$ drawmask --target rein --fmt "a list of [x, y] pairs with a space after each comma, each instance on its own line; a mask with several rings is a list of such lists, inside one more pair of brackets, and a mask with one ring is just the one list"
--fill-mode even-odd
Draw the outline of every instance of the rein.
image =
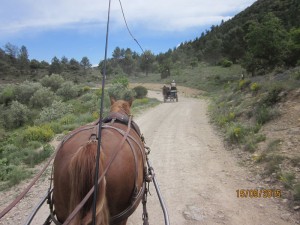
[[0, 214], [0, 219], [4, 216], [25, 196], [32, 187], [45, 171], [49, 165], [50, 163], [54, 158], [59, 148], [57, 148], [57, 149], [53, 155], [50, 158], [43, 168], [36, 176], [31, 182], [24, 190], [23, 192], [19, 194], [19, 196], [4, 209]]
[[[99, 184], [103, 178], [106, 174], [113, 161], [119, 152], [119, 151], [124, 144], [127, 139], [128, 138], [131, 127], [132, 116], [130, 116], [128, 126], [126, 132], [123, 137], [121, 141], [114, 151], [114, 154], [108, 163], [107, 167], [105, 169], [101, 175], [98, 179], [97, 183]], [[66, 225], [70, 223], [71, 221], [84, 205], [94, 192], [95, 186], [93, 186], [84, 198], [76, 207], [63, 224], [64, 225]]]

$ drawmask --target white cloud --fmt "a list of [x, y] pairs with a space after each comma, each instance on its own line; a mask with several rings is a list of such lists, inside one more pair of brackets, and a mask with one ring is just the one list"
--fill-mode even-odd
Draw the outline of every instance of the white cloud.
[[[232, 13], [237, 13], [253, 3], [256, 0], [228, 0], [224, 1], [216, 0], [163, 0], [165, 1], [157, 0], [122, 0], [123, 6], [129, 27], [141, 27], [150, 31], [183, 31], [188, 28], [206, 25], [218, 24], [222, 19], [226, 20], [233, 16]], [[11, 33], [17, 33], [21, 31], [50, 29], [61, 28], [86, 29], [92, 25], [98, 24], [104, 26], [106, 22], [107, 16], [108, 1], [100, 0], [43, 0], [39, 1], [33, 0], [11, 0], [7, 3], [1, 3], [0, 14], [0, 34]], [[122, 16], [118, 0], [112, 0], [111, 27], [117, 27], [124, 26], [124, 22]]]

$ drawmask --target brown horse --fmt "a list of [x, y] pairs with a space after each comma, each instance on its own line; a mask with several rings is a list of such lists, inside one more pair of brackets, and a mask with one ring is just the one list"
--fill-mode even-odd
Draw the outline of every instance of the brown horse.
[[[129, 216], [130, 216], [139, 204], [144, 192], [145, 188], [144, 178], [145, 174], [145, 158], [144, 147], [139, 130], [136, 124], [129, 119], [130, 109], [132, 102], [121, 100], [116, 101], [111, 98], [111, 108], [109, 116], [103, 123], [101, 135], [101, 150], [99, 168], [99, 176], [104, 175], [98, 186], [97, 204], [96, 213], [96, 225], [103, 225], [114, 224], [121, 225], [125, 225]], [[56, 156], [54, 163], [54, 178], [53, 201], [56, 216], [58, 221], [63, 223], [73, 211], [94, 185], [94, 179], [96, 163], [98, 123], [81, 127], [71, 132], [62, 142]], [[92, 218], [92, 210], [93, 194], [70, 222], [71, 225], [91, 224]]]

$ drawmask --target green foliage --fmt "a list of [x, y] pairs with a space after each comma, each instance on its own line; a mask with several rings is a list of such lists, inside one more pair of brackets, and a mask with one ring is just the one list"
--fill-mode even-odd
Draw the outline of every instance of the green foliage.
[[273, 119], [276, 114], [275, 111], [268, 107], [264, 105], [260, 105], [262, 106], [257, 107], [257, 109], [256, 109], [254, 114], [255, 116], [255, 118], [258, 124], [264, 124], [272, 119]]
[[117, 77], [112, 80], [112, 84], [115, 85], [119, 85], [125, 88], [128, 88], [129, 82], [128, 78], [124, 76], [119, 76]]
[[275, 173], [281, 170], [280, 169], [279, 163], [280, 165], [284, 159], [284, 157], [278, 154], [270, 154], [265, 157], [265, 161], [267, 162], [265, 168], [265, 174], [267, 175], [271, 175], [269, 174]]
[[254, 63], [254, 68], [249, 67], [251, 64], [245, 66], [248, 72], [254, 72], [262, 68], [270, 70], [274, 69], [278, 65], [283, 64], [286, 52], [288, 40], [288, 34], [282, 25], [281, 20], [275, 16], [271, 13], [268, 13], [263, 19], [261, 23], [253, 23], [250, 25], [248, 34], [246, 36], [249, 54], [247, 60]]
[[227, 59], [223, 59], [220, 64], [221, 64], [222, 67], [231, 67], [233, 64], [233, 62]]
[[29, 104], [29, 102], [31, 98], [36, 91], [42, 87], [43, 86], [39, 83], [31, 82], [28, 81], [25, 81], [16, 87], [16, 92], [15, 90], [16, 96], [16, 98], [20, 103], [25, 104]]
[[258, 92], [259, 89], [261, 89], [261, 86], [257, 83], [255, 82], [250, 85], [250, 90], [255, 93]]
[[79, 96], [79, 90], [78, 86], [74, 85], [74, 83], [70, 81], [65, 81], [57, 91], [57, 95], [61, 96], [65, 101], [72, 99]]
[[30, 99], [30, 104], [35, 108], [41, 108], [46, 107], [51, 105], [55, 97], [55, 94], [48, 88], [42, 87], [34, 93], [32, 97]]
[[161, 79], [163, 79], [167, 78], [171, 76], [171, 74], [170, 70], [171, 70], [169, 65], [162, 65], [160, 69], [161, 77]]
[[35, 122], [39, 124], [42, 123], [46, 122], [50, 122], [57, 119], [61, 118], [65, 115], [73, 112], [73, 107], [69, 104], [59, 101], [53, 101], [52, 105], [50, 107], [42, 108], [44, 109], [40, 112], [40, 116], [39, 117]]
[[291, 189], [293, 185], [295, 179], [295, 175], [294, 173], [286, 172], [288, 173], [283, 173], [279, 176], [279, 180], [283, 183], [285, 188]]
[[30, 112], [27, 106], [22, 104], [17, 101], [13, 101], [8, 109], [4, 112], [3, 117], [4, 122], [4, 126], [9, 129], [21, 127], [22, 126], [29, 120]]
[[148, 91], [145, 87], [141, 86], [137, 86], [132, 89], [134, 90], [136, 94], [135, 97], [139, 99], [142, 99], [146, 97], [148, 92]]
[[42, 126], [35, 126], [27, 127], [24, 131], [22, 135], [23, 141], [27, 142], [36, 141], [43, 142], [47, 142], [51, 140], [54, 136], [54, 132], [53, 131], [49, 125], [44, 125]]
[[54, 149], [55, 148], [48, 144], [45, 144], [42, 149], [38, 149], [34, 151], [31, 152], [24, 160], [24, 162], [28, 165], [32, 167], [40, 163], [49, 157], [50, 157], [54, 150]]
[[248, 86], [252, 83], [251, 82], [250, 80], [240, 80], [238, 85], [240, 90], [243, 90], [247, 88], [248, 87], [250, 87]]
[[63, 77], [57, 74], [53, 74], [49, 76], [47, 75], [41, 79], [41, 83], [44, 87], [48, 87], [51, 88], [52, 91], [55, 92], [59, 89], [64, 82], [64, 81]]
[[276, 87], [272, 87], [268, 92], [267, 95], [263, 98], [261, 103], [266, 105], [268, 106], [272, 106], [278, 102], [279, 102], [281, 98], [279, 94], [281, 93], [282, 89], [282, 87], [278, 86], [274, 86]]
[[15, 99], [15, 92], [16, 86], [14, 85], [8, 85], [1, 91], [0, 96], [0, 104], [5, 104], [6, 106]]
[[23, 180], [29, 177], [30, 176], [30, 172], [19, 166], [10, 165], [8, 169], [7, 177], [9, 181], [7, 185], [9, 186], [7, 187], [11, 187], [15, 185], [20, 183]]
[[112, 85], [108, 90], [108, 92], [109, 96], [115, 98], [117, 100], [121, 99], [128, 100], [132, 100], [134, 98], [135, 92], [132, 90], [127, 89], [129, 88], [124, 87], [124, 85], [119, 83], [118, 84]]
[[242, 124], [236, 123], [230, 123], [227, 128], [226, 136], [228, 141], [231, 143], [238, 143], [242, 142], [245, 136], [246, 132], [246, 128], [241, 125]]

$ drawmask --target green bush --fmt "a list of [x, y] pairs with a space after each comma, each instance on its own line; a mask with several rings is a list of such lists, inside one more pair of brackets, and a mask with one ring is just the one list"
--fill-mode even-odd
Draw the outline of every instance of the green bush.
[[39, 83], [32, 82], [26, 81], [16, 87], [16, 93], [15, 91], [16, 97], [16, 98], [20, 103], [24, 104], [28, 104], [30, 100], [30, 99], [36, 91], [42, 87], [43, 86]]
[[50, 157], [54, 150], [54, 149], [51, 145], [47, 144], [41, 149], [39, 149], [33, 152], [27, 156], [24, 160], [24, 162], [28, 165], [32, 167]]
[[111, 86], [108, 90], [108, 92], [109, 96], [115, 98], [117, 100], [121, 99], [126, 100], [131, 100], [133, 99], [135, 94], [134, 91], [129, 89], [125, 87], [121, 84], [118, 83]]
[[51, 91], [50, 88], [46, 88], [44, 87], [36, 91], [33, 95], [30, 100], [30, 104], [35, 108], [39, 108], [46, 107], [51, 105], [53, 101], [55, 96], [54, 92]]
[[35, 122], [38, 124], [46, 122], [50, 122], [53, 120], [55, 120], [61, 118], [65, 115], [73, 112], [74, 111], [72, 105], [70, 105], [60, 101], [53, 101], [52, 105], [50, 107], [44, 108], [43, 109], [40, 113], [40, 115], [38, 119]]
[[247, 88], [247, 86], [248, 88], [251, 82], [250, 80], [240, 80], [239, 82], [239, 86], [238, 84], [240, 90], [243, 90]]
[[44, 87], [48, 87], [51, 88], [52, 91], [55, 92], [59, 89], [64, 81], [63, 77], [57, 74], [53, 74], [49, 76], [48, 75], [44, 77], [41, 79], [41, 83]]
[[17, 101], [13, 101], [10, 107], [4, 112], [3, 117], [4, 122], [4, 126], [9, 129], [16, 128], [23, 126], [29, 119], [30, 112], [27, 106], [22, 104]]
[[250, 90], [253, 92], [257, 92], [261, 87], [258, 83], [255, 82], [250, 85]]
[[279, 113], [276, 110], [271, 108], [264, 105], [260, 105], [262, 106], [257, 107], [255, 111], [255, 118], [257, 123], [262, 125], [273, 119]]
[[279, 180], [283, 183], [285, 188], [287, 188], [291, 189], [293, 185], [295, 178], [295, 174], [290, 172], [286, 172], [288, 173], [283, 173], [279, 176]]
[[8, 145], [4, 145], [1, 149], [2, 149], [2, 156], [6, 159], [9, 164], [19, 165], [21, 163], [23, 156], [24, 153], [21, 151], [19, 150], [21, 149], [14, 144], [6, 144]]
[[137, 86], [134, 88], [132, 89], [134, 90], [136, 94], [135, 97], [138, 99], [142, 99], [146, 97], [148, 92], [146, 88], [142, 86]]
[[23, 168], [19, 166], [15, 166], [13, 165], [9, 167], [9, 171], [7, 175], [8, 177], [9, 182], [8, 183], [8, 187], [11, 187], [15, 185], [20, 183], [23, 180], [29, 177], [30, 176], [30, 172]]
[[1, 91], [0, 96], [0, 104], [5, 104], [6, 106], [15, 99], [15, 92], [16, 86], [14, 85], [8, 85]]
[[277, 86], [275, 87], [274, 87], [270, 90], [269, 90], [267, 95], [262, 99], [262, 104], [264, 104], [268, 106], [272, 106], [278, 102], [280, 101], [280, 97], [279, 93], [280, 94], [282, 90], [282, 88]]
[[221, 66], [224, 67], [231, 67], [233, 64], [233, 62], [229, 60], [225, 59], [221, 61]]
[[74, 83], [70, 81], [66, 81], [68, 82], [63, 83], [61, 87], [57, 90], [57, 95], [61, 96], [65, 101], [72, 99], [79, 96], [79, 90], [78, 86], [74, 85]]
[[114, 78], [112, 82], [113, 85], [120, 85], [124, 87], [124, 88], [128, 88], [129, 82], [127, 77], [123, 76], [119, 76], [115, 78]]
[[34, 141], [45, 142], [52, 141], [50, 140], [54, 137], [54, 133], [53, 131], [49, 125], [44, 125], [42, 126], [33, 126], [29, 127], [24, 131], [22, 136], [24, 141], [27, 142]]
[[239, 143], [243, 141], [246, 131], [246, 130], [241, 124], [235, 123], [230, 123], [227, 128], [227, 132], [226, 137], [227, 135], [227, 140], [231, 143]]

